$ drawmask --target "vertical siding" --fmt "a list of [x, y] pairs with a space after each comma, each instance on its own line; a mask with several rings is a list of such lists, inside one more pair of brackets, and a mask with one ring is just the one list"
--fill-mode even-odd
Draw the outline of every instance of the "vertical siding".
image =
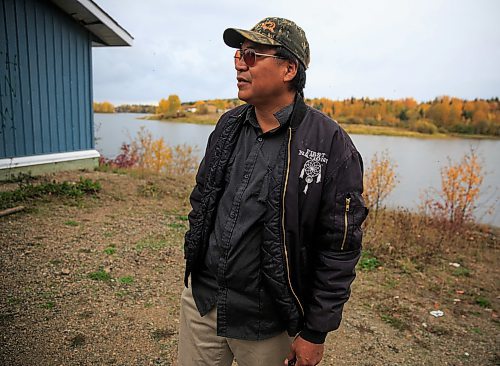
[[0, 158], [24, 156], [89, 149], [94, 147], [93, 128], [91, 78], [91, 35], [68, 15], [47, 0], [0, 0], [0, 118]]

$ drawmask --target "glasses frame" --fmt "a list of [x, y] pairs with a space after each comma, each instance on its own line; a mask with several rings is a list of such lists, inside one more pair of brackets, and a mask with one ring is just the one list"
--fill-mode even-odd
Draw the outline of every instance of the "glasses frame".
[[[284, 57], [275, 55], [260, 53], [256, 52], [253, 48], [248, 48], [244, 49], [237, 49], [234, 56], [235, 62], [236, 63], [241, 60], [243, 59], [243, 60], [247, 66], [252, 67], [257, 63], [257, 57], [269, 57], [279, 59], [285, 59]], [[248, 61], [244, 59], [246, 54], [253, 58], [253, 62], [246, 62]]]

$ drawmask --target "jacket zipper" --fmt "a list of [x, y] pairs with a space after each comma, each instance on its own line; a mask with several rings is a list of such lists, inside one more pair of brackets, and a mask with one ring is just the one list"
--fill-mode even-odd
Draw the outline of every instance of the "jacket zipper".
[[344, 248], [344, 245], [346, 241], [348, 228], [348, 213], [350, 209], [350, 204], [351, 198], [347, 196], [346, 201], [345, 211], [344, 218], [344, 234], [343, 241], [341, 246], [341, 250], [345, 249]]
[[282, 226], [283, 244], [285, 256], [285, 265], [287, 274], [288, 284], [291, 291], [296, 301], [299, 306], [302, 316], [304, 316], [304, 310], [302, 305], [292, 286], [290, 275], [290, 271], [288, 258], [288, 254], [286, 244], [285, 218], [285, 199], [288, 182], [290, 163], [290, 155], [291, 143], [292, 131], [289, 126], [289, 134], [287, 152], [287, 165], [286, 169], [285, 182], [283, 191], [282, 202]]

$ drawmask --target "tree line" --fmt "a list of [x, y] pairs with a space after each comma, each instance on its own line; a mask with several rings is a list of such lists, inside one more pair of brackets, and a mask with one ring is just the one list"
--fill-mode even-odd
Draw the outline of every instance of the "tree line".
[[[467, 100], [446, 96], [442, 96], [431, 101], [419, 102], [412, 98], [408, 98], [393, 100], [381, 98], [372, 99], [368, 98], [353, 98], [342, 100], [333, 100], [326, 98], [320, 98], [306, 99], [306, 103], [338, 121], [339, 123], [397, 127], [429, 134], [444, 133], [474, 134], [500, 136], [500, 103], [499, 98]], [[204, 100], [182, 103], [178, 95], [172, 94], [158, 102], [158, 105], [132, 105], [126, 104], [115, 107], [107, 101], [100, 103], [94, 102], [94, 112], [101, 113], [108, 113], [119, 112], [156, 114], [165, 117], [174, 117], [185, 116], [187, 112], [202, 114], [221, 113], [242, 103], [237, 99], [220, 99]]]
[[412, 98], [393, 100], [380, 98], [376, 99], [364, 98], [359, 99], [353, 98], [337, 101], [326, 98], [307, 99], [307, 103], [341, 123], [354, 124], [361, 124], [398, 127], [431, 134], [439, 132], [446, 133], [478, 134], [500, 136], [500, 103], [498, 98], [486, 99], [477, 99], [470, 101], [452, 97], [442, 96], [431, 101], [419, 103]]

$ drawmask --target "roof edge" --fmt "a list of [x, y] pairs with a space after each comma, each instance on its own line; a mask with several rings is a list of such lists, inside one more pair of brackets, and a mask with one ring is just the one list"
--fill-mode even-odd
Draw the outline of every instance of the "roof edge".
[[73, 18], [80, 24], [99, 39], [103, 41], [103, 45], [108, 46], [131, 46], [133, 42], [133, 37], [109, 15], [92, 0], [50, 0], [56, 5]]

